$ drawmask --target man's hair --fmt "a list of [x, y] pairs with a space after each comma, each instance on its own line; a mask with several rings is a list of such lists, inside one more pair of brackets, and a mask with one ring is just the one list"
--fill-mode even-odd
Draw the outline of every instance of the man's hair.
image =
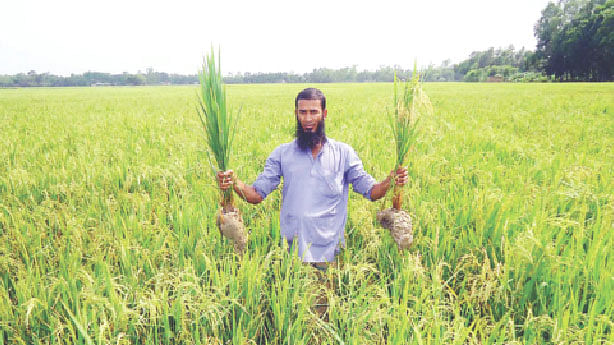
[[321, 102], [321, 108], [323, 112], [326, 108], [326, 99], [322, 91], [316, 88], [307, 88], [298, 93], [297, 97], [295, 99], [295, 109], [299, 108], [298, 107], [298, 101], [301, 100], [320, 100]]

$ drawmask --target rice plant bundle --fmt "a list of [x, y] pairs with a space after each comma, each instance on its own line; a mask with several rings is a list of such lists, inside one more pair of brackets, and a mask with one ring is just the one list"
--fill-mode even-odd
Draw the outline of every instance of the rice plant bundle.
[[[402, 90], [399, 90], [401, 83], [395, 73], [394, 82], [394, 114], [391, 118], [391, 126], [393, 130], [396, 152], [395, 171], [406, 164], [408, 154], [416, 141], [418, 133], [417, 129], [420, 118], [432, 114], [432, 105], [429, 98], [423, 90], [420, 79], [420, 75], [417, 70], [417, 66], [415, 62], [412, 77], [404, 83]], [[376, 217], [382, 226], [390, 230], [392, 235], [400, 249], [409, 248], [413, 239], [411, 216], [402, 210], [403, 187], [391, 181], [394, 185], [393, 194], [392, 208], [379, 212]]]
[[[202, 124], [205, 134], [209, 157], [213, 156], [217, 166], [211, 165], [214, 171], [214, 176], [217, 176], [216, 172], [229, 170], [232, 145], [236, 128], [237, 117], [228, 109], [226, 101], [226, 92], [222, 77], [218, 54], [217, 66], [213, 49], [210, 54], [204, 58], [202, 68], [199, 72], [201, 90], [197, 112]], [[235, 251], [242, 253], [247, 241], [247, 237], [240, 212], [234, 205], [233, 192], [232, 187], [221, 191], [220, 200], [220, 209], [218, 213], [216, 222], [221, 234], [233, 240]]]

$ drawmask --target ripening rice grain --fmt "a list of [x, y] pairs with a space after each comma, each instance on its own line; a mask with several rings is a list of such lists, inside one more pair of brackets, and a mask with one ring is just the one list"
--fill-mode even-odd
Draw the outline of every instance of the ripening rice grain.
[[[415, 61], [412, 77], [406, 81], [402, 90], [398, 90], [400, 82], [395, 75], [394, 80], [394, 114], [391, 118], [391, 123], [395, 140], [396, 154], [395, 169], [404, 166], [408, 153], [417, 140], [417, 131], [420, 118], [431, 115], [433, 110], [432, 105], [429, 98], [423, 90], [420, 75], [417, 70], [417, 64]], [[393, 194], [393, 207], [397, 210], [401, 210], [403, 189], [401, 185], [395, 184]]]
[[[393, 130], [396, 152], [395, 169], [404, 166], [408, 154], [410, 149], [417, 139], [417, 125], [420, 118], [432, 114], [432, 105], [421, 84], [420, 75], [417, 71], [417, 66], [415, 62], [412, 78], [406, 81], [403, 89], [399, 91], [400, 82], [395, 75], [394, 80], [394, 114], [391, 118], [391, 126]], [[412, 220], [408, 213], [401, 209], [402, 203], [403, 185], [396, 184], [393, 180], [394, 185], [393, 192], [393, 207], [389, 209], [378, 212], [377, 217], [378, 222], [385, 228], [390, 230], [392, 235], [400, 250], [408, 249], [413, 241]]]

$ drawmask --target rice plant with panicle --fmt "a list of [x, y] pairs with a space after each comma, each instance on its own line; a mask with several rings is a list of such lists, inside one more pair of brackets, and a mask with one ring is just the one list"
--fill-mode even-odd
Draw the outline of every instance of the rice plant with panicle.
[[[432, 105], [429, 98], [422, 88], [416, 62], [414, 62], [414, 67], [411, 79], [406, 81], [401, 92], [399, 89], [400, 82], [395, 73], [394, 80], [394, 115], [391, 119], [395, 142], [396, 152], [395, 170], [406, 164], [407, 155], [417, 138], [417, 127], [420, 117], [432, 114]], [[397, 210], [401, 210], [402, 200], [402, 187], [394, 184], [393, 208]]]
[[[394, 171], [398, 170], [405, 164], [407, 155], [416, 141], [418, 133], [417, 128], [420, 117], [432, 114], [432, 106], [428, 97], [422, 89], [420, 81], [420, 75], [417, 70], [415, 62], [412, 77], [405, 82], [403, 89], [399, 91], [400, 82], [395, 73], [394, 80], [394, 115], [389, 117], [394, 134], [396, 157]], [[390, 182], [393, 186], [393, 207], [378, 212], [376, 217], [380, 225], [390, 231], [393, 238], [400, 250], [409, 249], [413, 241], [413, 225], [411, 216], [401, 209], [402, 203], [402, 186], [396, 184], [392, 178]]]

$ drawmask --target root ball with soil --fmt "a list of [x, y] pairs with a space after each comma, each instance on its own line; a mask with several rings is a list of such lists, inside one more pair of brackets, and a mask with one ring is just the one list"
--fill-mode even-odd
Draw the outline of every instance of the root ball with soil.
[[398, 246], [399, 250], [409, 249], [413, 241], [413, 231], [412, 220], [409, 214], [402, 210], [397, 210], [393, 208], [388, 208], [390, 209], [383, 210], [377, 213], [377, 221], [386, 229], [390, 230], [391, 235]]

